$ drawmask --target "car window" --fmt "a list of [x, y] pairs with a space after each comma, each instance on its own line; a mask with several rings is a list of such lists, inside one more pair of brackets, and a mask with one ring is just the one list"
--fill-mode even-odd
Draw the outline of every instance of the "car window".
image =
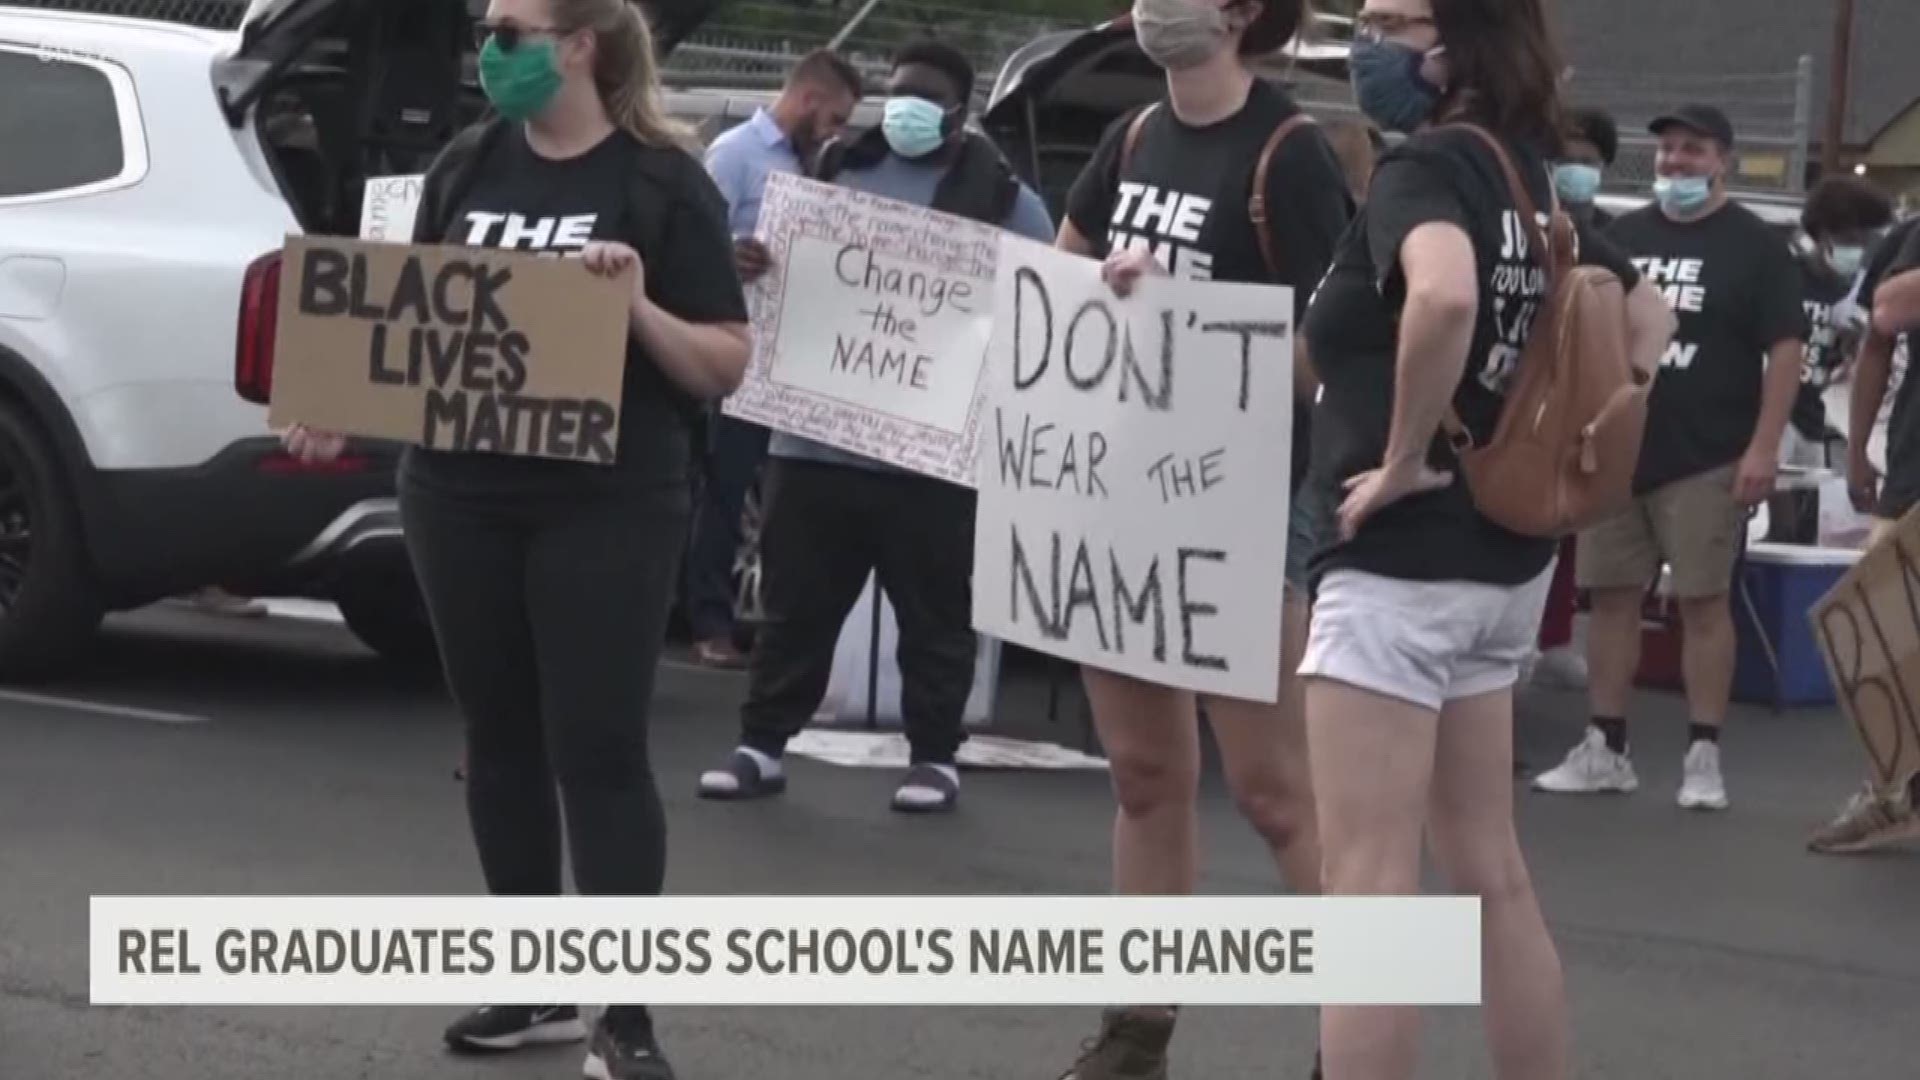
[[42, 53], [0, 51], [0, 148], [0, 198], [56, 193], [118, 178], [126, 167], [123, 132], [113, 84], [100, 68]]

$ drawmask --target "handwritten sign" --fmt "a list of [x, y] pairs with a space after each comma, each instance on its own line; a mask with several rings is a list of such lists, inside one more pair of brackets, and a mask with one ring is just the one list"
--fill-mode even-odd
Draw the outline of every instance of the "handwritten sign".
[[477, 248], [444, 248], [291, 236], [284, 251], [270, 420], [276, 427], [300, 423], [351, 435], [416, 443], [434, 448], [612, 464], [615, 459], [633, 277], [595, 278], [577, 261]]
[[974, 625], [983, 632], [1059, 657], [1160, 684], [1268, 703], [1278, 699], [1283, 570], [1287, 533], [1292, 421], [1292, 292], [1287, 289], [1151, 277], [1123, 302], [1100, 281], [1098, 264], [1009, 236], [1003, 240], [983, 428], [974, 568]]
[[397, 175], [368, 178], [364, 191], [360, 239], [400, 243], [411, 243], [418, 209], [422, 196], [423, 175]]
[[756, 347], [744, 384], [725, 404], [726, 413], [953, 483], [970, 484], [983, 387], [982, 364], [993, 323], [993, 287], [999, 232], [986, 225], [893, 200], [777, 173], [769, 178], [762, 207], [761, 233], [770, 250], [772, 267], [750, 292]]
[[1871, 549], [1808, 614], [1843, 711], [1851, 718], [1867, 751], [1876, 781], [1884, 784], [1907, 783], [1920, 769], [1920, 508], [1904, 516], [1894, 534]]

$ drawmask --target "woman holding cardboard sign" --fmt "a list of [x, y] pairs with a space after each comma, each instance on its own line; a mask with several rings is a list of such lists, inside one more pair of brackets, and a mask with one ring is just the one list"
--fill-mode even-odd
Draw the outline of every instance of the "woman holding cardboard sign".
[[[482, 27], [481, 79], [500, 117], [460, 135], [427, 174], [415, 240], [578, 255], [588, 273], [634, 277], [616, 464], [612, 466], [413, 448], [401, 469], [400, 492], [409, 548], [434, 622], [449, 683], [467, 723], [469, 814], [489, 890], [502, 895], [558, 895], [562, 890], [562, 810], [576, 884], [582, 894], [649, 895], [662, 891], [666, 827], [649, 758], [647, 717], [689, 511], [690, 422], [701, 402], [732, 390], [750, 356], [745, 304], [733, 263], [724, 205], [685, 135], [665, 117], [648, 27], [628, 0], [494, 0]], [[492, 1050], [587, 1037], [578, 1009], [567, 1005], [486, 1007], [452, 1025], [446, 1039], [457, 1050]], [[644, 1006], [614, 1006], [594, 1029], [585, 1075], [622, 1080], [671, 1078]], [[292, 452], [312, 460], [339, 453], [340, 438], [297, 428], [285, 437]]]
[[[1276, 50], [1293, 38], [1305, 16], [1303, 0], [1137, 0], [1131, 16], [1140, 48], [1167, 73], [1167, 97], [1116, 121], [1073, 189], [1057, 247], [1105, 259], [1106, 278], [1124, 295], [1141, 274], [1290, 286], [1297, 317], [1326, 268], [1352, 210], [1346, 180], [1326, 139], [1283, 89], [1255, 78], [1248, 59]], [[1110, 763], [1118, 806], [1114, 829], [1114, 880], [1118, 892], [1155, 895], [1191, 893], [1197, 879], [1197, 791], [1200, 769], [1197, 702], [1191, 693], [1089, 668], [1082, 671], [1097, 728]], [[1319, 871], [1301, 700], [1290, 670], [1304, 641], [1307, 612], [1304, 573], [1320, 517], [1313, 504], [1295, 501], [1289, 542], [1280, 705], [1210, 700], [1206, 710], [1235, 802], [1267, 843], [1292, 890], [1318, 892]], [[1100, 1036], [1067, 1074], [1068, 1080], [1163, 1079], [1175, 1017], [1166, 1007], [1140, 1005], [1107, 1011]], [[1295, 391], [1293, 488], [1304, 478], [1310, 386]]]

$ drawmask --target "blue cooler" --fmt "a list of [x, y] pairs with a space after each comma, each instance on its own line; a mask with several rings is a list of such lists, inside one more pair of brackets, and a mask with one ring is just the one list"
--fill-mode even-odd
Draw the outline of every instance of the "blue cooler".
[[[1833, 705], [1835, 697], [1811, 628], [1809, 612], [1857, 562], [1862, 553], [1855, 550], [1757, 542], [1749, 545], [1742, 571], [1757, 614], [1780, 664], [1780, 704], [1796, 706]], [[1732, 598], [1738, 642], [1733, 698], [1742, 703], [1771, 705], [1774, 701], [1773, 676], [1755, 626], [1737, 592]]]

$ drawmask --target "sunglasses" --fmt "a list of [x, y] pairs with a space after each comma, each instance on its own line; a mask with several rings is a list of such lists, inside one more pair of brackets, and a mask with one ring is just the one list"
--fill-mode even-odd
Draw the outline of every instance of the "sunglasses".
[[479, 22], [473, 26], [475, 46], [483, 49], [490, 40], [496, 42], [501, 51], [510, 53], [516, 50], [525, 39], [531, 36], [558, 36], [565, 32], [557, 28], [521, 26], [517, 24]]

